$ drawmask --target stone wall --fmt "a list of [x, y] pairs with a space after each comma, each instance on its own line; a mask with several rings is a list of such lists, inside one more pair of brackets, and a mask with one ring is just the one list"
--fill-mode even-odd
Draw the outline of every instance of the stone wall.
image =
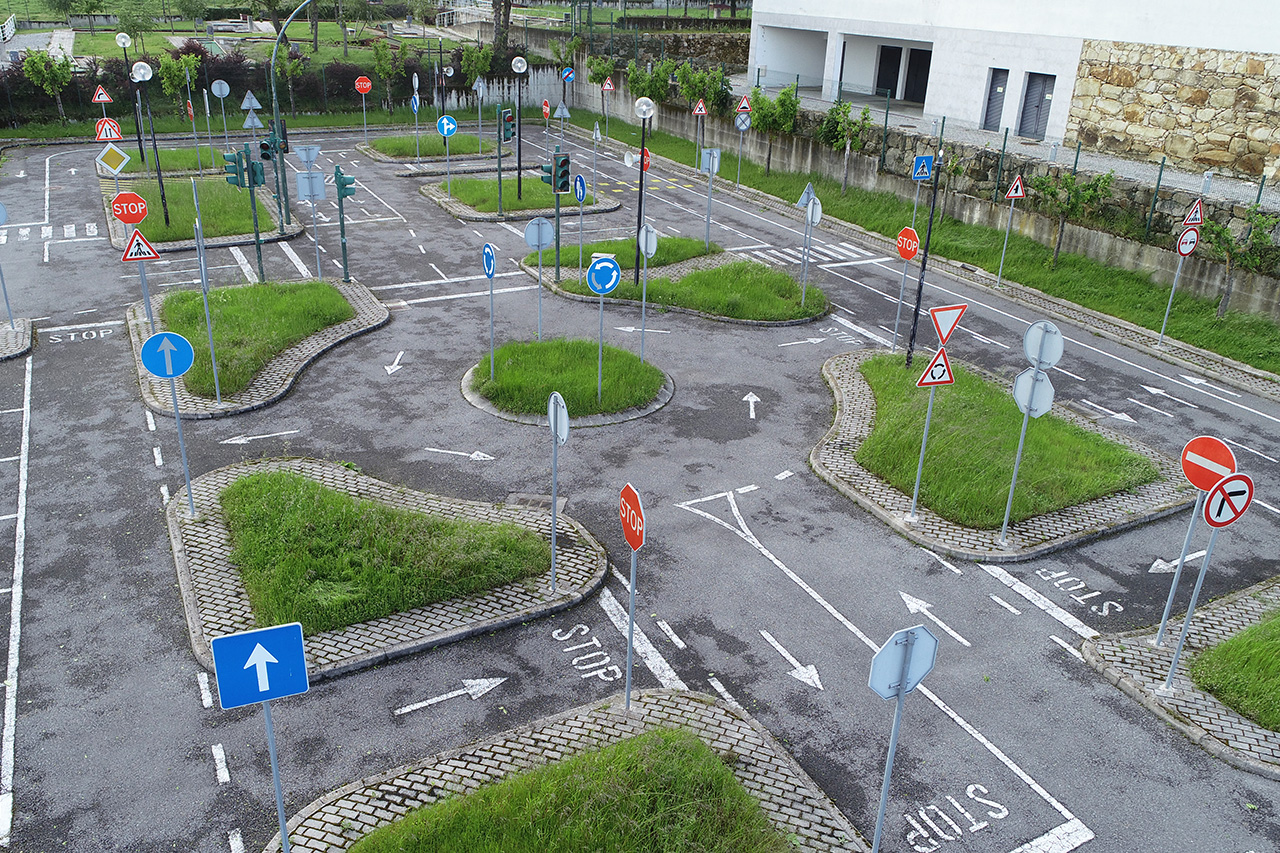
[[1280, 91], [1280, 55], [1092, 40], [1084, 41], [1065, 139], [1071, 145], [1079, 139], [1086, 148], [1154, 159], [1166, 154], [1172, 164], [1195, 169], [1207, 168], [1244, 177], [1275, 176], [1280, 158], [1280, 126], [1275, 113]]

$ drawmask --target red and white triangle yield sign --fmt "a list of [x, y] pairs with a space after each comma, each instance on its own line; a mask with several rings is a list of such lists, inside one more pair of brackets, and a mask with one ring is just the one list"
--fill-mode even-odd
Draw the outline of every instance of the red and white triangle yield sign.
[[940, 340], [940, 346], [945, 346], [968, 306], [967, 303], [930, 308], [929, 313], [935, 329]]
[[152, 260], [159, 260], [160, 256], [139, 230], [134, 229], [127, 244], [121, 261], [126, 262]]
[[1024, 199], [1026, 194], [1022, 176], [1018, 175], [1010, 187], [1005, 196], [1006, 200]]
[[945, 349], [940, 348], [916, 384], [920, 388], [951, 384], [953, 384], [955, 380]]

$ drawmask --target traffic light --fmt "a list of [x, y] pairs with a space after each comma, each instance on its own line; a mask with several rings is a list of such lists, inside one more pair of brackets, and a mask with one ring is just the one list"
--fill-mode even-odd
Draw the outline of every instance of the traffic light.
[[281, 117], [279, 124], [280, 125], [278, 142], [279, 146], [279, 151], [283, 154], [288, 154], [290, 150], [288, 139], [286, 120]]
[[268, 161], [273, 160], [273, 151], [275, 147], [275, 138], [273, 133], [259, 143], [261, 160]]
[[251, 187], [265, 186], [265, 172], [262, 162], [249, 162], [248, 169], [251, 179]]
[[230, 185], [236, 186], [241, 188], [245, 188], [245, 178], [243, 165], [240, 156], [239, 151], [231, 154], [222, 154], [223, 158], [226, 163], [223, 170], [228, 173], [225, 179]]
[[556, 154], [553, 156], [554, 174], [553, 191], [558, 194], [571, 193], [570, 158], [569, 154]]
[[553, 177], [553, 164], [540, 164], [540, 170], [545, 173], [541, 176], [540, 180], [546, 184], [554, 186]]
[[340, 166], [335, 166], [335, 184], [339, 199], [353, 196], [355, 192], [354, 186], [355, 178], [351, 176], [344, 175]]
[[502, 141], [507, 142], [513, 139], [515, 134], [515, 118], [512, 109], [504, 109], [502, 112]]

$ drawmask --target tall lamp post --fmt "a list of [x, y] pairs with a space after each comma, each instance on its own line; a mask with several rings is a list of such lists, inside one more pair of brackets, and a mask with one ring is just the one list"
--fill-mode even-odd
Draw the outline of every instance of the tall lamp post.
[[[312, 1], [305, 0], [291, 13], [280, 28], [274, 44], [269, 64], [273, 115], [277, 129], [282, 126], [278, 99], [276, 93], [276, 58], [279, 46], [289, 26], [300, 12]], [[280, 198], [282, 202], [284, 225], [290, 224], [290, 211], [287, 182], [286, 180], [280, 191]]]
[[516, 130], [517, 152], [517, 198], [522, 200], [522, 124], [521, 120], [522, 106], [522, 83], [528, 67], [527, 61], [522, 55], [512, 58], [511, 66], [517, 80]]
[[[145, 167], [146, 161], [141, 129], [141, 105], [137, 87], [135, 88], [135, 124], [140, 161]], [[132, 38], [127, 33], [121, 32], [115, 38], [117, 45], [122, 48], [126, 67], [130, 67], [128, 48], [132, 43]]]
[[639, 286], [641, 262], [640, 232], [644, 225], [644, 182], [647, 166], [645, 155], [646, 133], [649, 121], [656, 112], [656, 106], [650, 98], [642, 97], [636, 100], [634, 104], [635, 115], [642, 120], [642, 128], [640, 154], [638, 164], [640, 169], [639, 184], [635, 265], [635, 286]]
[[153, 75], [153, 69], [145, 61], [138, 61], [133, 66], [130, 73], [130, 77], [138, 86], [142, 93], [146, 108], [147, 117], [152, 144], [163, 214], [166, 226], [170, 226], [170, 220], [163, 180], [160, 161], [149, 100], [149, 93], [144, 84], [151, 80]]

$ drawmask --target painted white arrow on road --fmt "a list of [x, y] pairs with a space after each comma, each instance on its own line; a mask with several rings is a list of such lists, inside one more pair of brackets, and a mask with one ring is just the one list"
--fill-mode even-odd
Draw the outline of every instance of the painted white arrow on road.
[[404, 355], [404, 351], [399, 351], [392, 364], [384, 366], [384, 370], [390, 375], [401, 369], [404, 366], [400, 363]]
[[255, 440], [271, 438], [294, 434], [301, 431], [297, 429], [259, 435], [248, 435], [242, 434], [219, 442], [220, 444], [229, 445], [243, 445]]
[[1102, 412], [1108, 416], [1115, 419], [1130, 423], [1137, 423], [1134, 419], [1126, 413], [1114, 411], [1086, 399], [1081, 399], [1080, 402]]
[[463, 687], [425, 700], [395, 709], [393, 713], [398, 716], [464, 695], [469, 695], [472, 700], [480, 698], [506, 681], [506, 676], [496, 678], [472, 679], [463, 679]]
[[474, 461], [491, 461], [495, 458], [480, 451], [466, 452], [429, 447], [425, 447], [424, 451], [453, 455], [457, 455], [466, 457]]
[[1201, 378], [1183, 374], [1181, 378], [1194, 385], [1200, 386], [1204, 386], [1213, 390], [1236, 397], [1240, 397], [1240, 394], [1210, 383], [1209, 381]]
[[1181, 399], [1170, 394], [1163, 389], [1157, 387], [1142, 385], [1141, 387], [1149, 393], [1156, 396], [1160, 396], [1177, 402], [1185, 406], [1198, 409], [1199, 407], [1187, 401]]
[[749, 403], [749, 419], [756, 419], [755, 404], [762, 400], [753, 392], [749, 392], [742, 400]]
[[[1177, 564], [1176, 559], [1171, 562], [1158, 558], [1152, 563], [1148, 573], [1172, 573], [1176, 570]], [[1206, 551], [1202, 550], [1187, 554], [1184, 564], [1188, 563], [1205, 555]]]
[[813, 665], [803, 665], [770, 634], [766, 631], [760, 629], [760, 634], [765, 638], [783, 658], [795, 668], [788, 673], [794, 678], [820, 690], [824, 689], [821, 683], [818, 671]]
[[960, 635], [932, 613], [930, 612], [931, 604], [923, 600], [900, 591], [900, 595], [910, 612], [914, 614], [920, 614], [934, 623], [958, 642], [967, 647], [971, 646], [970, 642]]
[[806, 344], [817, 344], [825, 341], [825, 338], [810, 338], [808, 339], [778, 344], [778, 348]]
[[[613, 327], [617, 330], [630, 333], [635, 333], [641, 331], [640, 327], [628, 326], [626, 327]], [[645, 329], [645, 332], [652, 334], [671, 334], [671, 332], [666, 330], [661, 330], [650, 328]]]
[[271, 663], [278, 663], [277, 659], [259, 643], [257, 643], [243, 668], [256, 667], [257, 684], [259, 692], [266, 692], [269, 688], [269, 682], [266, 664]]

